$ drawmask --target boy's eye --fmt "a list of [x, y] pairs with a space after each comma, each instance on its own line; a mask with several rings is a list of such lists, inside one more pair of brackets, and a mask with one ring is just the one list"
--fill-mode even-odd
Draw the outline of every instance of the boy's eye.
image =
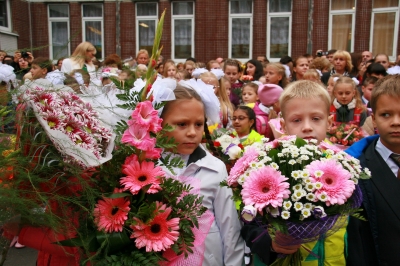
[[177, 123], [178, 126], [182, 127], [186, 126], [186, 123], [182, 122], [183, 123]]
[[199, 127], [203, 127], [204, 124], [202, 123], [197, 123], [196, 126]]
[[293, 119], [292, 121], [298, 123], [296, 122], [300, 122], [300, 119]]
[[318, 117], [314, 117], [313, 120], [315, 121], [319, 121], [321, 119]]
[[384, 117], [388, 117], [391, 116], [387, 113], [382, 113], [381, 116]]

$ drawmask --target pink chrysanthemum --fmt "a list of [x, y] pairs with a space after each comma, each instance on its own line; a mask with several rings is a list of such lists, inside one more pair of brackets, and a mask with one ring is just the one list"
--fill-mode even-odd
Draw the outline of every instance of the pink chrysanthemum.
[[258, 161], [258, 156], [259, 154], [256, 148], [252, 147], [249, 147], [244, 153], [242, 157], [238, 159], [234, 166], [232, 168], [228, 177], [227, 181], [229, 186], [236, 185], [238, 184], [237, 180], [246, 170], [249, 166], [250, 163], [254, 161]]
[[131, 116], [133, 118], [130, 122], [136, 126], [139, 126], [148, 129], [149, 131], [156, 132], [160, 131], [162, 129], [161, 122], [162, 124], [162, 119], [158, 117], [158, 113], [153, 107], [151, 102], [149, 101], [143, 101], [145, 102], [140, 102], [136, 107]]
[[155, 146], [156, 140], [155, 138], [151, 138], [149, 133], [147, 129], [134, 124], [130, 124], [131, 121], [128, 121], [129, 128], [124, 132], [121, 141], [123, 143], [127, 143], [139, 149], [147, 151], [153, 149]]
[[116, 232], [121, 232], [123, 228], [124, 223], [128, 217], [128, 212], [130, 209], [129, 204], [131, 203], [123, 198], [110, 199], [112, 198], [103, 198], [103, 200], [99, 200], [94, 211], [95, 221], [97, 225], [99, 230], [104, 230], [109, 233]]
[[[328, 206], [336, 204], [341, 205], [345, 203], [351, 196], [355, 190], [355, 186], [354, 181], [350, 180], [351, 176], [350, 172], [344, 169], [341, 164], [338, 163], [334, 160], [328, 160], [324, 161], [315, 161], [305, 167], [310, 172], [310, 179], [314, 182], [322, 182], [322, 188], [315, 191], [315, 195], [318, 197], [321, 193], [325, 192], [328, 197], [326, 201], [326, 205]], [[315, 177], [315, 172], [319, 170], [324, 173], [319, 177]]]
[[283, 203], [283, 199], [288, 199], [290, 192], [289, 187], [289, 183], [285, 182], [288, 178], [284, 177], [280, 172], [269, 166], [265, 166], [255, 171], [251, 172], [249, 177], [245, 181], [243, 185], [243, 189], [241, 192], [243, 201], [245, 205], [253, 205], [257, 210], [261, 212], [263, 208], [267, 206], [271, 206], [274, 208], [280, 207]]
[[160, 185], [160, 177], [163, 177], [165, 175], [161, 167], [155, 166], [153, 162], [148, 162], [144, 161], [140, 164], [137, 160], [130, 160], [132, 161], [128, 164], [123, 165], [123, 169], [122, 172], [127, 175], [127, 176], [120, 179], [120, 183], [126, 190], [130, 190], [131, 193], [135, 195], [145, 186], [151, 184], [150, 188], [148, 189], [147, 193], [157, 193], [161, 189]]
[[139, 248], [146, 247], [146, 252], [156, 251], [154, 252], [164, 251], [170, 247], [178, 239], [179, 235], [179, 218], [174, 218], [167, 220], [172, 210], [169, 206], [167, 209], [166, 205], [156, 204], [159, 205], [156, 212], [159, 212], [150, 223], [146, 224], [138, 219], [134, 219], [138, 222], [130, 227], [133, 229], [133, 233], [130, 238], [135, 238], [136, 247]]

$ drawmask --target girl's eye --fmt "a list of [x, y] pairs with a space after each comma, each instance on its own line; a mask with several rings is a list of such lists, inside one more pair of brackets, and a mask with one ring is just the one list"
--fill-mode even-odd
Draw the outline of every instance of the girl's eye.
[[296, 122], [300, 122], [300, 119], [293, 119], [293, 122], [298, 123]]
[[204, 124], [202, 123], [197, 123], [196, 126], [199, 127], [203, 127]]
[[187, 124], [183, 122], [182, 123], [178, 123], [176, 124], [180, 127], [183, 127]]

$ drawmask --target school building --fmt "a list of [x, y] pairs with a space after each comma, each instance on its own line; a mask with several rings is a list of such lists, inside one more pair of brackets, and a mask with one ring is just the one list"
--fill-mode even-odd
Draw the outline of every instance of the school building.
[[315, 54], [316, 50], [342, 49], [352, 52], [372, 51], [373, 54], [386, 53], [393, 62], [400, 52], [399, 33], [399, 0], [190, 0], [106, 0], [102, 1], [90, 0], [0, 0], [0, 49], [5, 50], [11, 55], [16, 48], [32, 50], [35, 57], [44, 56], [53, 59], [69, 56], [80, 42], [88, 41], [94, 44], [98, 51], [97, 56], [101, 58], [113, 53], [119, 54], [122, 58], [133, 57], [139, 49], [148, 49], [152, 46], [157, 20], [165, 9], [166, 12], [162, 40], [164, 58], [173, 58], [177, 63], [191, 56], [203, 62], [219, 57], [239, 59], [243, 61], [262, 55], [275, 62], [285, 55], [296, 57], [305, 53]]

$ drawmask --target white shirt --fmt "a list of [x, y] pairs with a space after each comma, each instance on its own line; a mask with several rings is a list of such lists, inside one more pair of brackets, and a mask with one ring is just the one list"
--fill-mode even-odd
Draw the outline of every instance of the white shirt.
[[379, 138], [376, 145], [375, 150], [380, 154], [383, 159], [387, 164], [393, 173], [396, 178], [397, 178], [397, 175], [399, 168], [395, 162], [390, 158], [390, 156], [393, 152], [383, 145], [380, 139], [381, 138]]

